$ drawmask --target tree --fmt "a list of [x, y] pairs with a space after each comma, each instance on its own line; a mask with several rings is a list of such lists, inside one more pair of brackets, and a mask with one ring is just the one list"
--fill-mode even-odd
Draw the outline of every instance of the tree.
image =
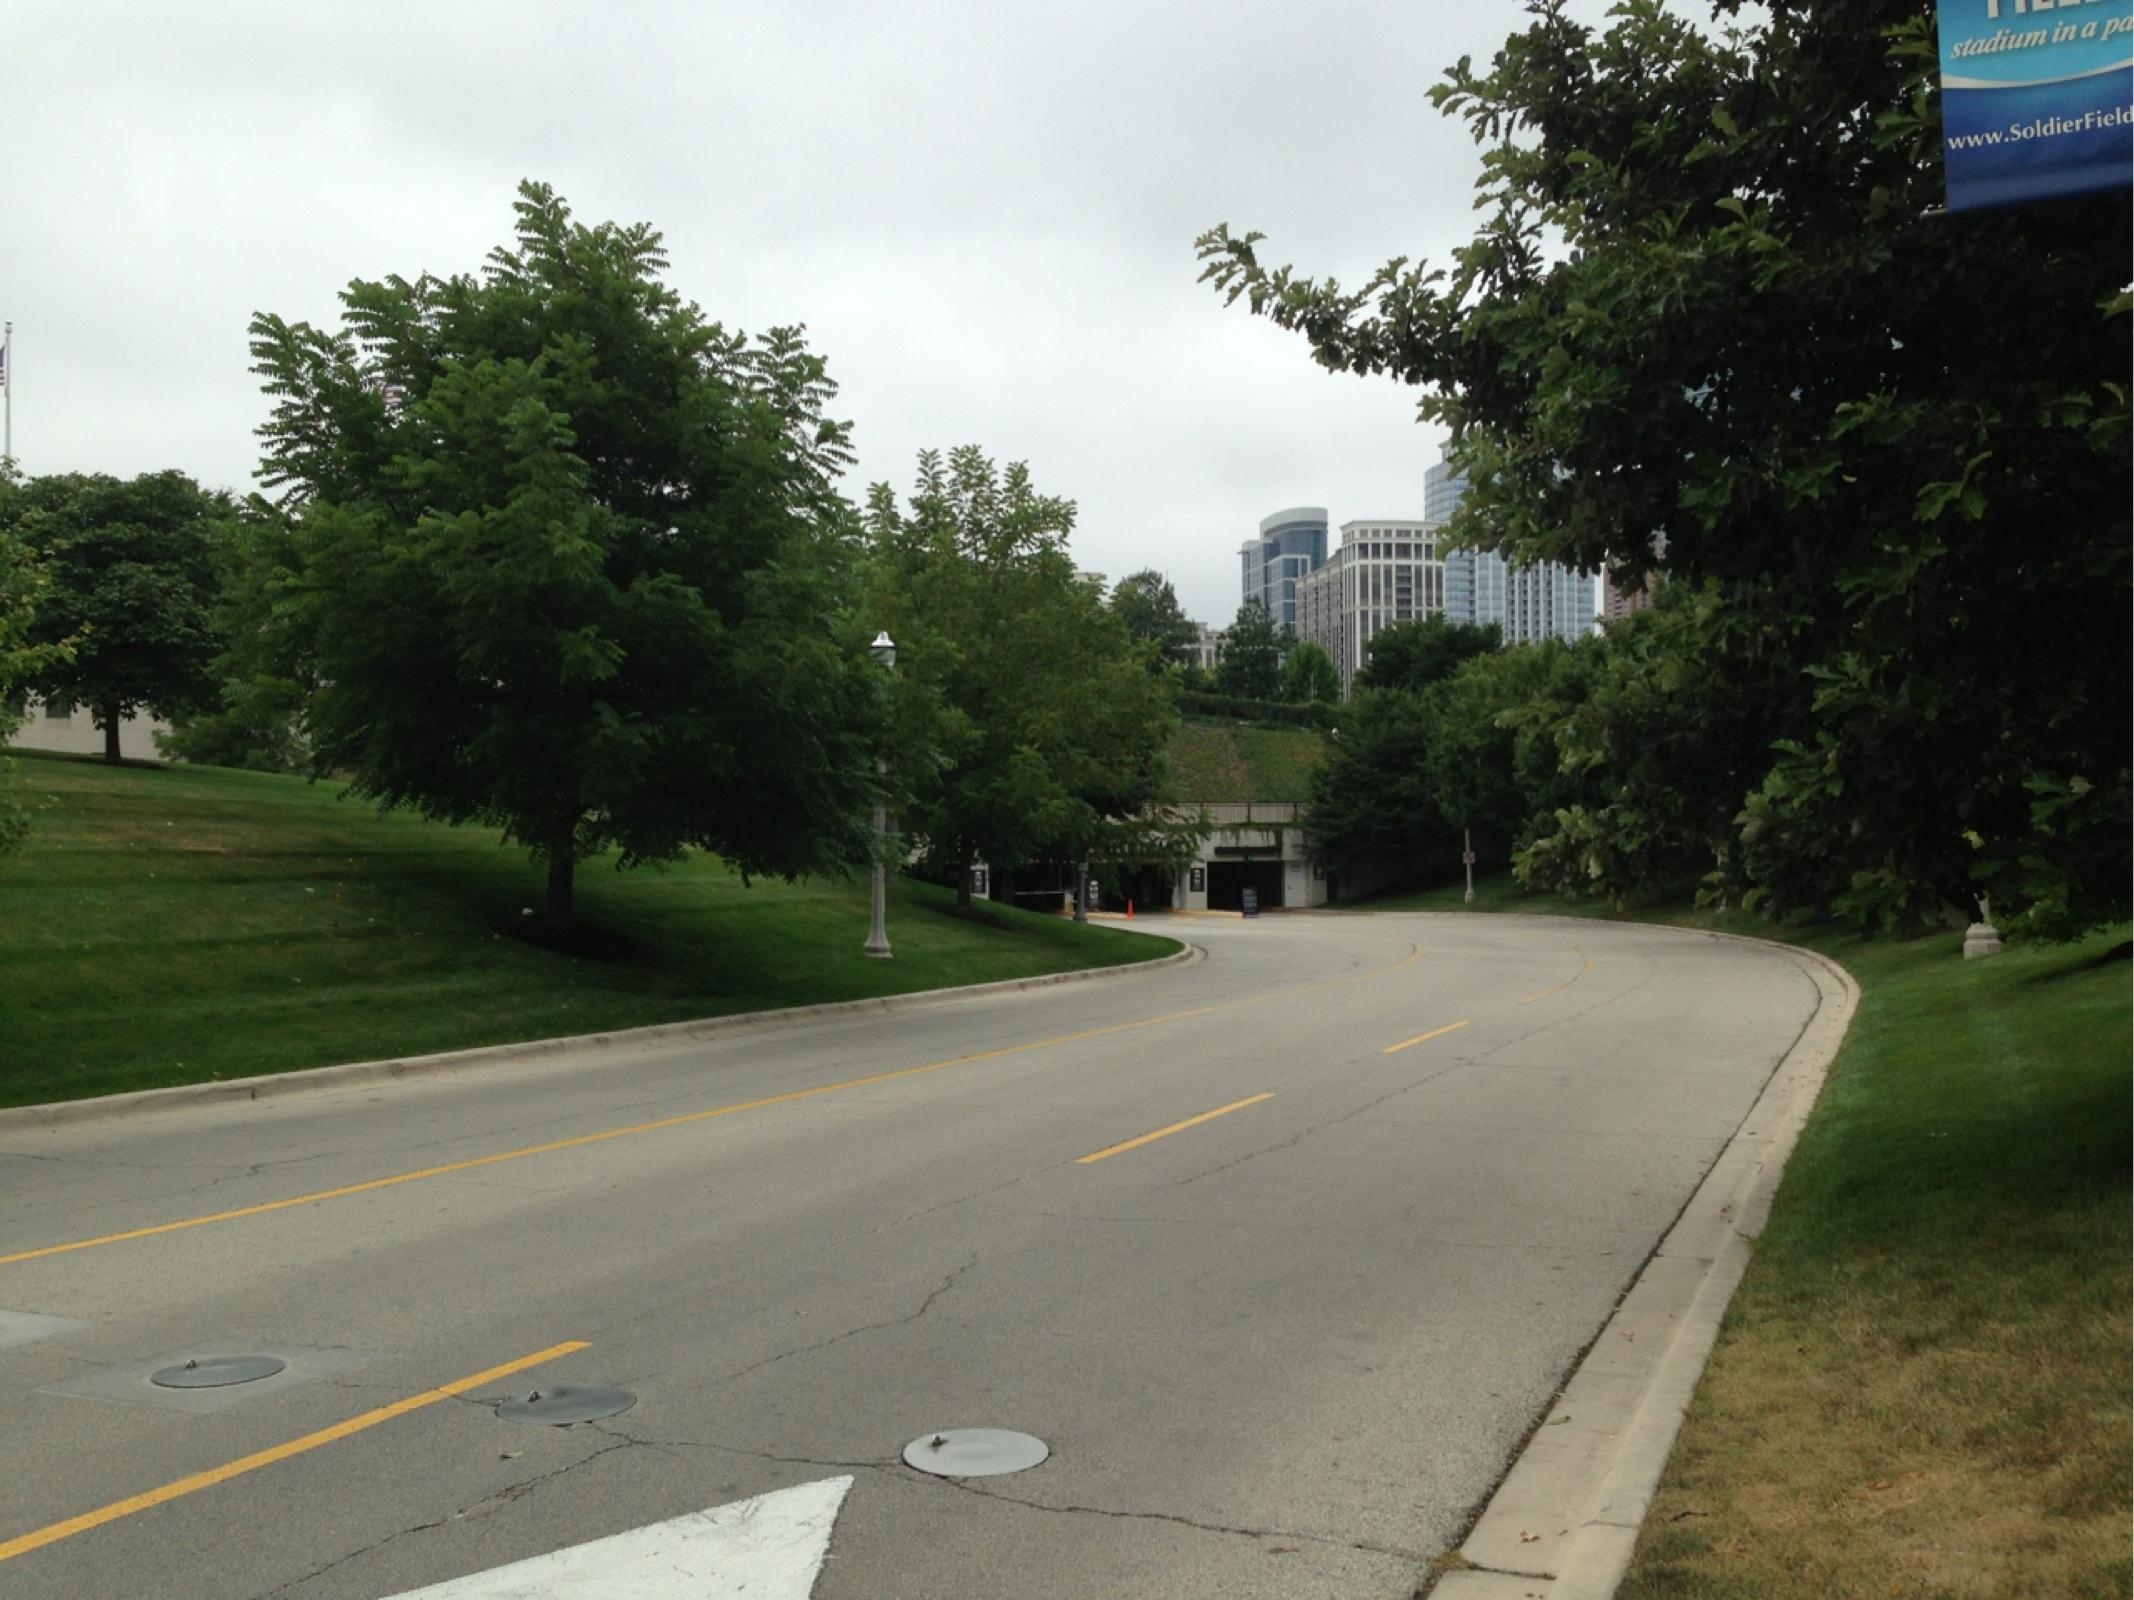
[[1369, 870], [1411, 879], [1451, 860], [1470, 829], [1478, 852], [1499, 860], [1547, 827], [1556, 809], [1579, 797], [1573, 776], [1559, 759], [1556, 733], [1561, 718], [1585, 700], [1596, 657], [1594, 644], [1551, 641], [1474, 656], [1423, 691], [1362, 686], [1353, 695], [1327, 757], [1315, 772], [1305, 821], [1320, 857], [1341, 871]]
[[1261, 700], [1274, 700], [1277, 691], [1282, 656], [1287, 644], [1287, 627], [1278, 629], [1264, 603], [1256, 597], [1243, 602], [1224, 643], [1216, 671], [1216, 693]]
[[1406, 691], [1362, 688], [1351, 698], [1313, 773], [1299, 822], [1309, 835], [1316, 860], [1337, 874], [1366, 871], [1387, 873], [1394, 881], [1412, 881], [1445, 853], [1447, 833], [1430, 786], [1429, 756], [1433, 719], [1422, 697]]
[[[13, 528], [10, 504], [21, 489], [9, 463], [0, 459], [0, 751], [10, 743], [22, 720], [22, 692], [32, 679], [76, 648], [72, 638], [44, 644], [35, 643], [37, 610], [49, 587], [49, 579], [29, 546]], [[27, 829], [27, 816], [9, 792], [12, 762], [0, 754], [0, 855], [19, 846]]]
[[272, 588], [286, 566], [282, 522], [271, 505], [256, 502], [239, 506], [233, 536], [218, 545], [218, 596], [212, 617], [217, 650], [212, 667], [215, 689], [210, 702], [170, 718], [170, 730], [156, 734], [159, 751], [171, 760], [267, 772], [298, 773], [307, 767], [309, 747], [303, 725], [305, 707], [316, 685], [301, 675], [300, 653], [290, 648], [286, 618], [277, 615]]
[[1481, 228], [1442, 270], [1397, 259], [1357, 289], [1261, 266], [1256, 237], [1215, 229], [1200, 245], [1216, 288], [1307, 337], [1322, 364], [1422, 385], [1422, 414], [1447, 425], [1471, 487], [1449, 533], [1518, 558], [1645, 573], [1663, 534], [1670, 576], [1700, 582], [1759, 636], [1741, 649], [1785, 668], [1770, 740], [1733, 823], [1762, 899], [1776, 909], [1824, 901], [1866, 923], [1930, 921], [1984, 893], [2045, 929], [2125, 914], [2129, 886], [2130, 686], [2124, 651], [2129, 595], [2128, 193], [1944, 217], [1932, 14], [1919, 0], [1715, 6], [1718, 27], [1698, 27], [1657, 0], [1626, 0], [1596, 29], [1543, 0], [1483, 74], [1462, 60], [1432, 94], [1482, 145]]
[[[1573, 694], [1537, 702], [1520, 715], [1521, 726], [1552, 738], [1559, 765], [1552, 795], [1516, 858], [1522, 882], [1571, 894], [1599, 893], [1620, 903], [1679, 891], [1705, 876], [1710, 898], [1739, 895], [1744, 883], [1744, 852], [1738, 820], [1743, 798], [1770, 766], [1772, 742], [1801, 701], [1798, 672], [1766, 648], [1773, 626], [1742, 597], [1729, 605], [1715, 583], [1676, 582], [1663, 586], [1652, 609], [1620, 621], [1577, 648], [1591, 669]], [[1812, 871], [1818, 882], [1827, 882], [1835, 864], [1822, 861]]]
[[1287, 703], [1304, 704], [1319, 702], [1332, 703], [1340, 699], [1340, 680], [1332, 659], [1320, 644], [1307, 640], [1297, 644], [1283, 661], [1278, 682], [1277, 698]]
[[836, 623], [851, 534], [832, 480], [848, 458], [845, 427], [822, 415], [835, 389], [793, 328], [751, 339], [708, 321], [661, 280], [666, 255], [649, 226], [580, 225], [547, 187], [520, 186], [515, 242], [491, 253], [480, 275], [352, 282], [343, 295], [345, 332], [255, 315], [251, 348], [275, 406], [264, 429], [264, 480], [283, 493], [278, 515], [254, 532], [283, 646], [279, 677], [313, 685], [304, 714], [314, 771], [348, 774], [355, 792], [450, 822], [481, 821], [528, 847], [547, 867], [546, 925], [572, 927], [576, 860], [612, 848], [624, 866], [711, 850], [746, 872], [792, 876], [865, 859], [877, 671]]
[[1558, 747], [1557, 723], [1567, 710], [1584, 702], [1594, 651], [1590, 641], [1572, 645], [1552, 640], [1474, 656], [1422, 695], [1430, 715], [1429, 793], [1445, 828], [1465, 836], [1471, 829], [1477, 851], [1502, 860], [1544, 828], [1556, 809], [1576, 797]]
[[168, 470], [122, 482], [107, 476], [70, 474], [29, 479], [0, 506], [0, 515], [35, 552], [50, 584], [30, 628], [32, 641], [49, 648], [72, 639], [70, 652], [50, 652], [29, 683], [45, 697], [63, 696], [87, 705], [105, 735], [105, 760], [121, 760], [121, 723], [140, 709], [168, 718], [200, 704], [212, 694], [211, 662], [216, 648], [212, 617], [216, 596], [216, 549], [231, 511], [226, 497], [204, 491], [184, 474]]
[[1203, 829], [1153, 809], [1176, 711], [1169, 681], [1150, 671], [1115, 608], [1106, 607], [1099, 587], [1078, 577], [1065, 544], [1075, 516], [1073, 502], [1039, 493], [1021, 462], [1002, 473], [973, 445], [923, 454], [907, 511], [886, 483], [873, 486], [865, 516], [871, 543], [865, 618], [891, 631], [899, 646], [895, 749], [919, 753], [896, 771], [906, 832], [931, 860], [956, 871], [960, 904], [969, 905], [972, 864], [981, 859], [1006, 868], [1041, 856], [1064, 861], [1169, 861], [1198, 841]]
[[1191, 651], [1198, 637], [1198, 626], [1184, 616], [1172, 584], [1152, 569], [1129, 574], [1114, 587], [1110, 606], [1132, 640], [1148, 649], [1152, 666], [1183, 666], [1191, 660]]
[[1370, 638], [1368, 659], [1358, 679], [1369, 687], [1402, 688], [1416, 693], [1447, 676], [1468, 659], [1502, 647], [1502, 628], [1496, 624], [1477, 625], [1453, 622], [1439, 613], [1417, 621], [1393, 624], [1374, 633]]

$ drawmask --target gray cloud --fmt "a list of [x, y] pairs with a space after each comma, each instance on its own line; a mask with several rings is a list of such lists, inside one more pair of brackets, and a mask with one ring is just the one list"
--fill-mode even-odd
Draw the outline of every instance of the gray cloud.
[[1486, 57], [1523, 18], [1515, 0], [1338, 5], [855, 3], [551, 6], [393, 1], [361, 7], [144, 3], [46, 6], [11, 16], [0, 122], [0, 313], [16, 322], [15, 448], [26, 471], [186, 469], [215, 484], [246, 485], [263, 405], [247, 366], [244, 327], [254, 309], [329, 321], [349, 277], [469, 269], [508, 232], [511, 188], [522, 175], [551, 181], [584, 216], [650, 220], [666, 233], [676, 286], [732, 326], [804, 321], [840, 383], [863, 457], [854, 481], [908, 483], [917, 449], [973, 441], [1080, 503], [1077, 558], [1114, 576], [1147, 564], [1169, 571], [1194, 614], [1225, 621], [1237, 605], [1236, 546], [1267, 510], [1323, 502], [1337, 518], [1420, 514], [1422, 473], [1439, 440], [1415, 423], [1410, 391], [1321, 372], [1298, 339], [1251, 320], [1197, 284], [1191, 239], [1217, 220], [1268, 231], [1274, 257], [1353, 279], [1393, 254], [1442, 254], [1469, 231], [1476, 152], [1424, 93], [1459, 54]]

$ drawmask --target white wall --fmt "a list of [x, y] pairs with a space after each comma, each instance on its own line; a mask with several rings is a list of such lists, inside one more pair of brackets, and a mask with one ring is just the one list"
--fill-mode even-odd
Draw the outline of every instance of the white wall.
[[[102, 755], [106, 739], [86, 705], [77, 704], [65, 715], [57, 718], [47, 715], [45, 706], [32, 699], [25, 720], [10, 742], [15, 748]], [[157, 718], [136, 714], [121, 722], [121, 755], [128, 759], [156, 759], [158, 755], [153, 736], [156, 731], [168, 731], [168, 725]]]

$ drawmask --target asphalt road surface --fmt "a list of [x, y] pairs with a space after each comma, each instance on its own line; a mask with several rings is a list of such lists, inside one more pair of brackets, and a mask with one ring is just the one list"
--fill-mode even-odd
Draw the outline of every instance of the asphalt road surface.
[[[815, 1593], [829, 1600], [970, 1596], [1411, 1596], [1472, 1513], [1816, 1008], [1816, 987], [1782, 952], [1655, 929], [1518, 917], [1318, 916], [1157, 923], [1205, 948], [1206, 960], [1116, 979], [267, 1100], [0, 1133], [0, 1597], [378, 1599], [768, 1492], [851, 1475]], [[1041, 1436], [1050, 1460], [1016, 1475], [945, 1480], [903, 1465], [903, 1446], [936, 1430], [982, 1426]], [[570, 1428], [505, 1422], [493, 1402], [546, 1385], [626, 1387], [631, 1410]], [[273, 1378], [209, 1389], [158, 1388], [150, 1371], [240, 1353], [285, 1361]]]

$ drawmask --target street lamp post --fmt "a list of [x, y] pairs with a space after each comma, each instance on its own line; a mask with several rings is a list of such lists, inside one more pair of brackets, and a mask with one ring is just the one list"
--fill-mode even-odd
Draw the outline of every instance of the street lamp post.
[[[886, 928], [887, 860], [889, 846], [886, 804], [878, 788], [872, 819], [875, 847], [871, 876], [871, 927], [863, 949], [866, 957], [891, 959], [892, 951]], [[894, 672], [896, 645], [884, 629], [879, 632], [869, 648], [869, 655], [887, 672]], [[885, 778], [888, 770], [887, 757], [877, 754], [877, 778]]]
[[1466, 879], [1464, 902], [1471, 903], [1476, 899], [1473, 880], [1473, 870], [1476, 858], [1472, 846], [1471, 829], [1463, 829], [1463, 863]]

